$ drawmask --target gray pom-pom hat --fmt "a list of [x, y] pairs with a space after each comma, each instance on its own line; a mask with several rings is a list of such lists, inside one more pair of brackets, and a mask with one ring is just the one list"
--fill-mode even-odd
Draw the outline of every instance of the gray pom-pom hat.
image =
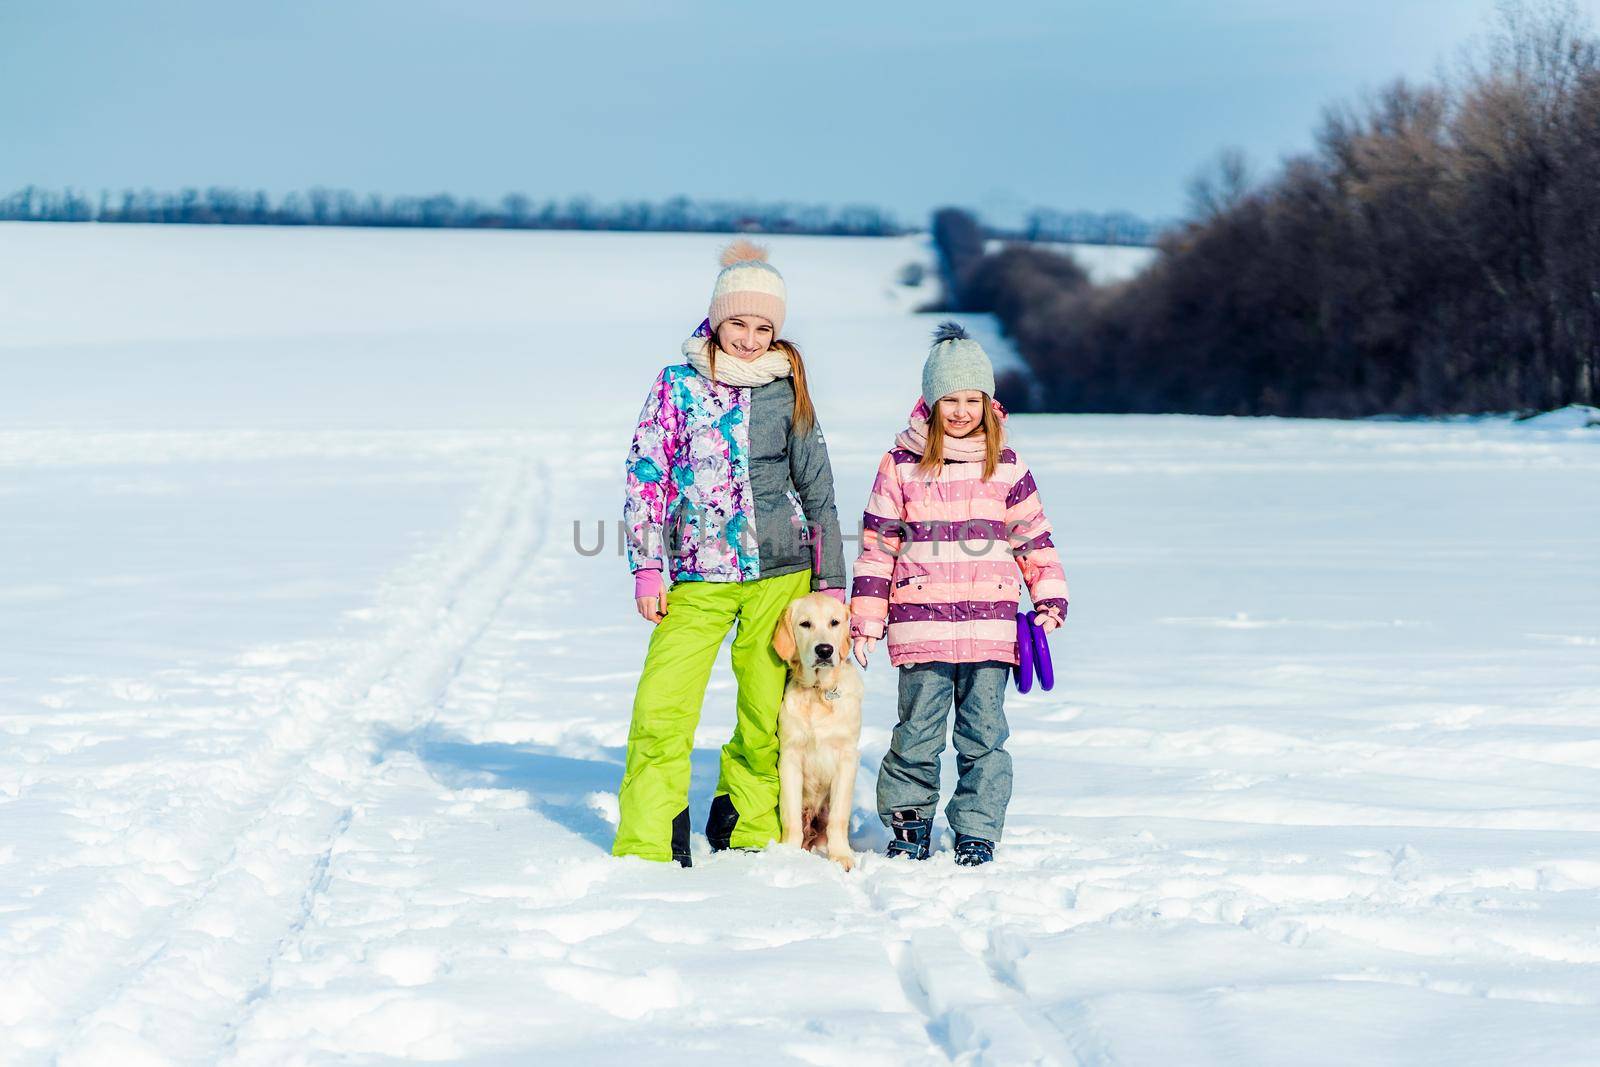
[[992, 363], [981, 345], [969, 335], [961, 325], [953, 321], [945, 321], [936, 328], [933, 343], [923, 369], [922, 382], [922, 396], [930, 410], [936, 409], [941, 398], [954, 392], [965, 390], [979, 390], [992, 398], [996, 390]]

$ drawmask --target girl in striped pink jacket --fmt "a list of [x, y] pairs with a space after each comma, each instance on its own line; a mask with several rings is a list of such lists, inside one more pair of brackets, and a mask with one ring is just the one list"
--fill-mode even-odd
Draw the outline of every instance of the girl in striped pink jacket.
[[890, 662], [899, 669], [899, 719], [878, 775], [877, 800], [880, 815], [893, 834], [888, 854], [927, 858], [939, 788], [939, 762], [952, 705], [959, 783], [944, 812], [955, 837], [956, 863], [972, 866], [991, 861], [1012, 789], [1011, 758], [1002, 746], [1008, 734], [1003, 705], [1011, 667], [1016, 663], [1015, 622], [1023, 582], [1047, 632], [1064, 622], [1069, 591], [1032, 475], [1005, 441], [1005, 411], [995, 399], [992, 365], [979, 344], [954, 322], [940, 325], [923, 372], [923, 394], [895, 445], [881, 461], [863, 519], [863, 533], [852, 589], [852, 634], [855, 657], [864, 666], [878, 639], [887, 636]]

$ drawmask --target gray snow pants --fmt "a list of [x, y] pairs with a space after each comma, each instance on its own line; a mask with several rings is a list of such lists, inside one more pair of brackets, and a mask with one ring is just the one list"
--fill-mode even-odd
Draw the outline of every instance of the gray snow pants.
[[899, 719], [877, 776], [877, 807], [886, 827], [893, 812], [913, 808], [921, 818], [931, 818], [939, 800], [940, 756], [945, 748], [946, 723], [953, 703], [955, 710], [954, 735], [959, 781], [944, 813], [953, 831], [998, 842], [1013, 783], [1011, 756], [1002, 747], [1009, 733], [1002, 707], [1012, 668], [996, 660], [977, 663], [924, 663], [899, 667]]

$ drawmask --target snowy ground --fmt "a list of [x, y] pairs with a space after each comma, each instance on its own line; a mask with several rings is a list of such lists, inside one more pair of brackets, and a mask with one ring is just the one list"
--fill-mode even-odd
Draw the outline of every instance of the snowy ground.
[[[865, 859], [854, 873], [786, 851], [698, 858], [692, 871], [607, 856], [632, 688], [646, 636], [614, 538], [626, 439], [650, 376], [700, 318], [718, 240], [711, 237], [0, 226], [0, 793], [0, 1063], [652, 1062], [1225, 1064], [1600, 1063], [1600, 430], [1486, 422], [1429, 424], [1163, 418], [1018, 417], [1013, 432], [1057, 525], [1075, 595], [1055, 690], [1010, 700], [1018, 788], [998, 863], [981, 872]], [[918, 241], [777, 240], [847, 514], [914, 398], [929, 320], [892, 280]], [[701, 822], [732, 713], [731, 677], [719, 668], [698, 738], [692, 806]], [[861, 801], [893, 721], [893, 672], [869, 671]], [[600, 556], [574, 551], [573, 522], [612, 524]], [[870, 851], [883, 835], [863, 811], [855, 840]]]

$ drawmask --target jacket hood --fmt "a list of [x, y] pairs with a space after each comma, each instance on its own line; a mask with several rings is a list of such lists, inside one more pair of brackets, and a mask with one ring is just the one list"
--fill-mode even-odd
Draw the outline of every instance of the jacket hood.
[[[896, 436], [896, 446], [910, 451], [919, 456], [926, 453], [931, 412], [925, 400], [919, 397], [908, 417], [908, 425]], [[945, 434], [944, 445], [944, 455], [950, 458], [971, 459], [982, 458], [985, 452], [986, 443], [982, 437], [955, 438]], [[1006, 427], [1008, 414], [1002, 404], [996, 399], [991, 398], [991, 408], [1000, 423], [1001, 433], [1001, 445], [1005, 444], [1007, 433]]]

